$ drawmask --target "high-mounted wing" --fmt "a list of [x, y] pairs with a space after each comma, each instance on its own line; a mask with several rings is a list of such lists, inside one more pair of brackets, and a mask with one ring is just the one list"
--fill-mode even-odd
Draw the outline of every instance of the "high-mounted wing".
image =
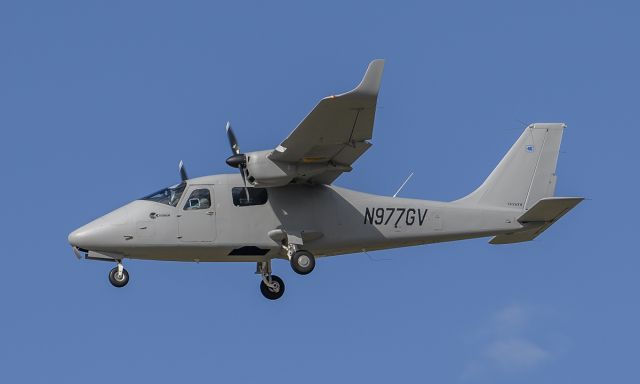
[[[378, 59], [371, 62], [360, 84], [353, 90], [343, 94], [326, 97], [319, 102], [316, 106], [294, 130], [268, 157], [272, 160], [281, 162], [302, 164], [325, 163], [335, 166], [339, 169], [351, 169], [351, 165], [372, 145], [369, 141], [372, 137], [377, 99], [385, 60]], [[330, 184], [344, 171], [333, 169], [308, 178], [312, 183]]]

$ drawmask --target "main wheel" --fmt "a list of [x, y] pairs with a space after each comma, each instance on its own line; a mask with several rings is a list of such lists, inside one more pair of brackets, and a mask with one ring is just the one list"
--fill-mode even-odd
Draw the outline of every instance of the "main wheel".
[[294, 253], [290, 261], [292, 269], [297, 273], [301, 275], [306, 275], [313, 271], [315, 264], [315, 259], [312, 253], [304, 250], [299, 250]]
[[117, 288], [123, 287], [128, 284], [129, 279], [129, 275], [126, 269], [123, 269], [121, 274], [118, 273], [118, 268], [116, 267], [109, 272], [109, 280], [111, 284], [115, 287], [119, 287]]
[[260, 287], [261, 292], [266, 299], [272, 300], [276, 300], [283, 296], [285, 290], [285, 286], [283, 280], [277, 276], [271, 274], [271, 281], [274, 286], [272, 287], [267, 286], [264, 281], [261, 282]]

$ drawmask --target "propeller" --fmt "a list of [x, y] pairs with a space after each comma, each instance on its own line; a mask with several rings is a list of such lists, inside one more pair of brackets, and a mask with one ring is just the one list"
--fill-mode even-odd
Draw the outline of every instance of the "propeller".
[[188, 180], [188, 176], [182, 160], [179, 163], [179, 171], [181, 179], [184, 182]]
[[249, 193], [247, 185], [245, 172], [246, 168], [247, 158], [245, 154], [241, 153], [239, 145], [236, 137], [232, 129], [230, 122], [227, 122], [226, 127], [226, 131], [230, 146], [231, 147], [232, 155], [226, 159], [226, 163], [230, 166], [239, 169], [244, 185], [247, 202], [251, 201], [250, 200]]

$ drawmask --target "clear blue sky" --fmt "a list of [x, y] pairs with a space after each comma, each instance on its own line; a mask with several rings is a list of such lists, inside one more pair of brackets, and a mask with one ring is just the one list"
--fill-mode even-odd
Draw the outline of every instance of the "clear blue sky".
[[[3, 244], [0, 289], [0, 370], [3, 382], [51, 383], [175, 382], [390, 383], [638, 383], [639, 270], [636, 229], [638, 177], [639, 8], [631, 2], [534, 1], [530, 2], [318, 2], [92, 1], [3, 1], [0, 5], [0, 161], [3, 166], [0, 235]], [[182, 158], [193, 176], [233, 171], [223, 163], [229, 152], [223, 124], [231, 119], [245, 151], [271, 148], [278, 144], [323, 96], [351, 89], [374, 57], [387, 59], [372, 147], [338, 183], [343, 187], [391, 195], [411, 171], [416, 172], [402, 196], [452, 201], [472, 190], [485, 178], [528, 122], [560, 121], [568, 123], [559, 165], [558, 194], [590, 197], [533, 243], [491, 247], [485, 239], [388, 251], [319, 260], [315, 273], [305, 277], [295, 275], [285, 262], [274, 262], [275, 272], [286, 280], [288, 290], [281, 301], [269, 302], [260, 295], [253, 264], [201, 264], [128, 261], [132, 282], [124, 289], [113, 289], [106, 280], [110, 264], [76, 260], [66, 240], [68, 232], [112, 209], [178, 180], [177, 165]]]

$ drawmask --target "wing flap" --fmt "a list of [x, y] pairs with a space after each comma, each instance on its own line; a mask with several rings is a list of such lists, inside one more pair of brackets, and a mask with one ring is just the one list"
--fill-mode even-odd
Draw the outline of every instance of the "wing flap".
[[[372, 144], [366, 141], [354, 143], [354, 146], [341, 146], [338, 152], [333, 157], [333, 163], [342, 165], [351, 164], [357, 160]], [[319, 175], [312, 177], [310, 181], [317, 184], [332, 184], [344, 171], [336, 171], [330, 170]]]

